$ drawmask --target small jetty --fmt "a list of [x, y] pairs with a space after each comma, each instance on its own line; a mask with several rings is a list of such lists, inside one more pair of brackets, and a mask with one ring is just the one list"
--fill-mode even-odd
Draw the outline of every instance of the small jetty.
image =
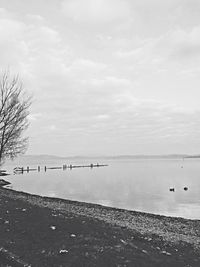
[[29, 166], [25, 167], [15, 167], [13, 170], [15, 175], [16, 174], [21, 174], [25, 172], [28, 173], [32, 171], [38, 171], [38, 172], [42, 171], [42, 170], [46, 172], [48, 170], [65, 170], [69, 169], [71, 170], [77, 168], [89, 168], [104, 167], [109, 166], [106, 164], [100, 164], [96, 163], [98, 164], [79, 165], [74, 165], [70, 164], [70, 165], [65, 164], [62, 166], [51, 166], [37, 166], [37, 168], [30, 168]]

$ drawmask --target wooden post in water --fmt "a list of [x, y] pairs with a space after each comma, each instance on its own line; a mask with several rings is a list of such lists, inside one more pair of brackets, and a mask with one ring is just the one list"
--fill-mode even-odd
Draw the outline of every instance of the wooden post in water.
[[29, 173], [29, 166], [27, 166], [27, 173]]
[[63, 165], [63, 170], [66, 170], [66, 164]]
[[47, 167], [45, 165], [44, 171], [45, 169], [45, 173], [47, 171]]
[[38, 166], [38, 172], [40, 172], [40, 166]]
[[21, 169], [23, 175], [24, 170], [23, 167]]

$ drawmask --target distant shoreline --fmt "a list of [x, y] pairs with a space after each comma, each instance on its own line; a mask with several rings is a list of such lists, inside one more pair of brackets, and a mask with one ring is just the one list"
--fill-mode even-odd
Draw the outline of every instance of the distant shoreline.
[[162, 154], [156, 154], [148, 155], [144, 154], [128, 155], [109, 155], [103, 156], [105, 155], [91, 156], [60, 156], [41, 154], [43, 155], [24, 155], [18, 158], [20, 159], [33, 160], [37, 159], [46, 160], [82, 160], [80, 159], [87, 160], [93, 159], [96, 160], [100, 160], [125, 159], [175, 159], [194, 158], [200, 158], [200, 155], [198, 154], [195, 155], [191, 154], [166, 154], [160, 155]]

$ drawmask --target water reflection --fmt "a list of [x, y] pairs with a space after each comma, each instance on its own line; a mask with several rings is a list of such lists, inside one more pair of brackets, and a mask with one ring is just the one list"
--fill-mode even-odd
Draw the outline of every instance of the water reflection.
[[[45, 173], [44, 171], [20, 175], [13, 175], [8, 178], [14, 189], [47, 196], [64, 198], [81, 201], [96, 203], [104, 205], [165, 215], [186, 217], [187, 218], [196, 218], [200, 219], [200, 178], [200, 161], [196, 160], [187, 160], [183, 162], [178, 160], [137, 160], [133, 161], [108, 161], [109, 166], [104, 168], [88, 169], [58, 170], [49, 170]], [[174, 187], [176, 192], [170, 192], [169, 188]], [[59, 166], [60, 162], [54, 162], [55, 166]], [[188, 186], [188, 191], [184, 191], [184, 186]]]

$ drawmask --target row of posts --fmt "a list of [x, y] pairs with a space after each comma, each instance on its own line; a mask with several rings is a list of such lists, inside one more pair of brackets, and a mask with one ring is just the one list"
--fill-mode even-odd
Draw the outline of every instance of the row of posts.
[[[24, 167], [20, 168], [21, 173], [22, 172], [26, 171], [28, 172], [32, 170], [34, 169], [31, 169], [30, 169], [28, 165], [27, 168], [27, 169], [22, 168]], [[57, 169], [61, 169], [65, 170], [67, 169], [67, 165], [66, 164], [62, 166], [64, 167], [55, 167], [56, 170]], [[37, 169], [35, 169], [33, 170], [37, 170], [39, 172], [41, 171], [41, 167], [39, 166], [38, 165]], [[74, 168], [74, 166], [70, 164], [68, 168], [70, 169]], [[93, 168], [94, 166], [94, 164], [91, 164], [88, 166], [87, 167]], [[48, 166], [44, 166], [44, 171], [46, 172], [48, 168], [46, 167]], [[99, 164], [95, 165], [95, 166], [99, 167]], [[53, 169], [54, 169], [54, 168], [50, 168]]]
[[[65, 165], [67, 164], [63, 165], [62, 169], [65, 170], [67, 169], [67, 165]], [[69, 170], [70, 169], [74, 168], [73, 165], [70, 164], [69, 166]], [[94, 164], [89, 164], [91, 165], [87, 167], [93, 168], [94, 166]], [[47, 170], [47, 167], [45, 165], [44, 169], [46, 173]], [[38, 166], [38, 172], [40, 172], [40, 166]], [[95, 165], [98, 167], [99, 167], [99, 164]], [[59, 167], [58, 166], [58, 168], [59, 168]], [[61, 168], [60, 167], [60, 169], [61, 169]], [[28, 169], [27, 170], [28, 172]]]

